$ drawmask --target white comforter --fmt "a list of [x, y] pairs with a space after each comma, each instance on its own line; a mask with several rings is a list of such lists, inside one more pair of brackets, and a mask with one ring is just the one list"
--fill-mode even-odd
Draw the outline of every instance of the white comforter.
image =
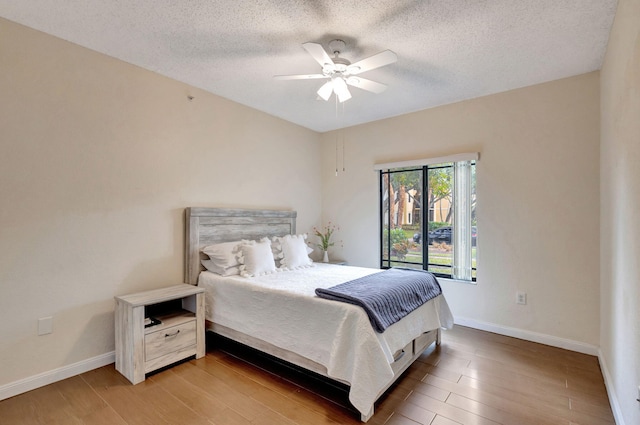
[[373, 269], [316, 263], [314, 267], [250, 278], [236, 276], [224, 277], [208, 272], [201, 272], [198, 285], [206, 289], [206, 316], [208, 320], [270, 343], [283, 349], [291, 351], [325, 366], [330, 377], [350, 384], [349, 400], [364, 415], [368, 414], [381, 390], [393, 379], [394, 374], [390, 365], [393, 361], [393, 354], [422, 333], [441, 327], [450, 328], [453, 324], [453, 318], [444, 297], [440, 295], [414, 311], [400, 321], [392, 325], [382, 334], [375, 332], [364, 310], [358, 306], [319, 298], [315, 294], [315, 288], [321, 287], [326, 288], [380, 271]]

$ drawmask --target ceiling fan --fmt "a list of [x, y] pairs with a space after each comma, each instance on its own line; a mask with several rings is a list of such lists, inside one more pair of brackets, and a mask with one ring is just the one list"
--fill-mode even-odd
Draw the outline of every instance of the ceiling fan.
[[329, 42], [329, 48], [334, 55], [332, 59], [320, 44], [308, 42], [303, 44], [303, 48], [322, 66], [322, 73], [318, 74], [296, 75], [280, 75], [274, 76], [275, 79], [282, 80], [313, 79], [329, 79], [317, 92], [318, 96], [327, 101], [334, 92], [341, 103], [352, 97], [347, 86], [352, 86], [375, 93], [381, 93], [388, 87], [384, 84], [360, 77], [359, 74], [396, 62], [398, 57], [393, 51], [386, 50], [352, 64], [349, 60], [339, 56], [346, 44], [343, 40], [336, 39]]

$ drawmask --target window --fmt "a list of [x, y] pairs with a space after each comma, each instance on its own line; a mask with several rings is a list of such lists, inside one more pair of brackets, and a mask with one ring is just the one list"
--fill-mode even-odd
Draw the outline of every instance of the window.
[[438, 276], [475, 282], [477, 256], [476, 189], [475, 159], [402, 166], [408, 163], [385, 164], [376, 167], [380, 172], [380, 212], [381, 268], [387, 268], [395, 266], [418, 268], [430, 271]]

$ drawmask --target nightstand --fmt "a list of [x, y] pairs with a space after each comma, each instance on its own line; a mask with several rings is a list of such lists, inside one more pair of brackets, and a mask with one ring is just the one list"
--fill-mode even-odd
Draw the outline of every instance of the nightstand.
[[134, 384], [144, 381], [145, 374], [189, 357], [201, 358], [205, 355], [204, 300], [204, 289], [189, 284], [182, 284], [164, 288], [115, 297], [116, 302], [115, 321], [116, 369]]

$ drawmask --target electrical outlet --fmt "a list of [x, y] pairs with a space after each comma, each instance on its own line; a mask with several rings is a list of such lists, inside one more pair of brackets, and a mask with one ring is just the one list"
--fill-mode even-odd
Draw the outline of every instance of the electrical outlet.
[[516, 302], [517, 304], [526, 305], [527, 303], [527, 294], [524, 292], [517, 292], [516, 295]]
[[53, 318], [54, 317], [50, 316], [49, 317], [45, 317], [38, 319], [38, 334], [39, 336], [43, 335], [50, 334], [53, 332]]

